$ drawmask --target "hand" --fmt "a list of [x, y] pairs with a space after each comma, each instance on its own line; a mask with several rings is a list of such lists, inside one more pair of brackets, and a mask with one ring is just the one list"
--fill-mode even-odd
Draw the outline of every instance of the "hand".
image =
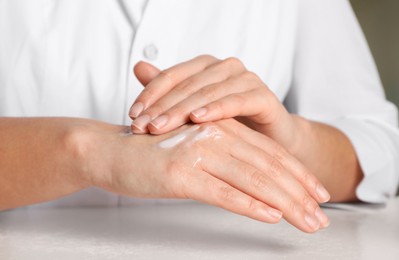
[[240, 61], [234, 58], [219, 60], [211, 56], [200, 56], [189, 61], [179, 64], [161, 72], [156, 68], [146, 63], [138, 63], [135, 69], [136, 75], [146, 87], [136, 100], [130, 110], [129, 114], [134, 121], [131, 128], [134, 133], [144, 133], [161, 134], [172, 130], [190, 121], [197, 123], [215, 121], [226, 118], [239, 117], [237, 119], [259, 132], [265, 134], [283, 145], [287, 150], [292, 151], [297, 144], [296, 127], [295, 116], [291, 116], [277, 98], [261, 80], [257, 75], [248, 71]]
[[277, 223], [282, 216], [290, 223], [305, 232], [314, 232], [329, 225], [329, 220], [319, 207], [318, 203], [326, 202], [330, 196], [317, 179], [308, 172], [306, 168], [274, 141], [250, 129], [233, 119], [229, 119], [211, 123], [191, 126], [186, 125], [165, 135], [141, 135], [115, 134], [114, 130], [100, 134], [96, 132], [97, 137], [91, 142], [94, 146], [87, 150], [93, 151], [88, 164], [94, 168], [88, 167], [93, 174], [91, 178], [93, 184], [110, 191], [129, 196], [152, 198], [188, 198], [211, 204], [254, 219], [270, 223]]

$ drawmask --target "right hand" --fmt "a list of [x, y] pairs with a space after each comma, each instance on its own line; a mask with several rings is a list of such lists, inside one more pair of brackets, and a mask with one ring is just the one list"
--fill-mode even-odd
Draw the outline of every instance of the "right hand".
[[104, 142], [104, 138], [98, 138], [93, 156], [89, 162], [89, 168], [94, 174], [90, 177], [94, 185], [122, 195], [149, 198], [184, 198], [198, 200], [251, 218], [269, 223], [277, 223], [282, 216], [290, 223], [305, 232], [314, 232], [329, 225], [329, 219], [321, 210], [318, 204], [329, 200], [329, 195], [320, 182], [298, 161], [273, 140], [250, 129], [233, 119], [227, 119], [212, 123], [190, 126], [186, 125], [169, 133], [157, 136], [149, 135], [119, 135], [111, 141]]

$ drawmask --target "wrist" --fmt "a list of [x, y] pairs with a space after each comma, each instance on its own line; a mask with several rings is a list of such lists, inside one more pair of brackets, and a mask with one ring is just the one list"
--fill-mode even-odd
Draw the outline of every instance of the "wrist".
[[305, 147], [308, 139], [307, 137], [311, 136], [312, 127], [310, 121], [300, 116], [296, 115], [291, 115], [293, 124], [292, 138], [291, 142], [289, 146], [287, 146], [287, 150], [293, 155], [298, 158], [303, 154], [304, 147]]
[[100, 186], [105, 183], [109, 182], [113, 159], [115, 155], [115, 147], [117, 139], [120, 135], [116, 134], [120, 131], [121, 127], [116, 126], [92, 120], [84, 119], [78, 119], [69, 124], [63, 138], [66, 148], [71, 167], [73, 167], [73, 173], [71, 177], [77, 183], [85, 187], [96, 186]]
[[91, 152], [94, 143], [92, 134], [89, 130], [88, 123], [83, 120], [79, 120], [68, 124], [67, 128], [63, 134], [62, 140], [65, 147], [66, 153], [66, 158], [68, 159], [70, 167], [72, 168], [71, 173], [71, 177], [72, 181], [84, 188], [92, 186], [92, 177], [91, 175], [92, 171], [90, 162]]

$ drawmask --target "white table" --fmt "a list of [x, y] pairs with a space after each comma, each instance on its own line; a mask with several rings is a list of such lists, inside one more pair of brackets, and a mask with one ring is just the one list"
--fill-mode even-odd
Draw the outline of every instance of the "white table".
[[62, 259], [210, 259], [340, 259], [370, 259], [374, 260], [399, 259], [399, 199], [391, 201], [385, 208], [349, 210], [325, 209], [332, 221], [331, 226], [327, 229], [312, 235], [302, 233], [285, 222], [274, 225], [265, 224], [212, 207], [193, 202], [169, 205], [147, 205], [130, 208], [86, 208], [18, 210], [0, 213], [0, 259], [28, 259], [33, 260]]

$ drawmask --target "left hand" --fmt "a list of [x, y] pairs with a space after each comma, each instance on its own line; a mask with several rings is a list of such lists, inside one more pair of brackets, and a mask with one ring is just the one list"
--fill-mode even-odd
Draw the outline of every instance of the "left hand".
[[257, 131], [267, 135], [281, 144], [288, 150], [297, 143], [295, 135], [295, 116], [290, 115], [275, 95], [256, 74], [247, 70], [240, 60], [233, 58], [220, 60], [211, 56], [203, 55], [183, 63], [178, 64], [166, 70], [161, 71], [149, 64], [142, 62], [138, 63], [135, 68], [135, 74], [146, 87], [136, 100], [130, 110], [129, 115], [133, 119], [132, 128], [133, 133], [143, 133], [162, 134], [170, 131], [190, 121], [200, 123], [235, 117], [240, 121]]

